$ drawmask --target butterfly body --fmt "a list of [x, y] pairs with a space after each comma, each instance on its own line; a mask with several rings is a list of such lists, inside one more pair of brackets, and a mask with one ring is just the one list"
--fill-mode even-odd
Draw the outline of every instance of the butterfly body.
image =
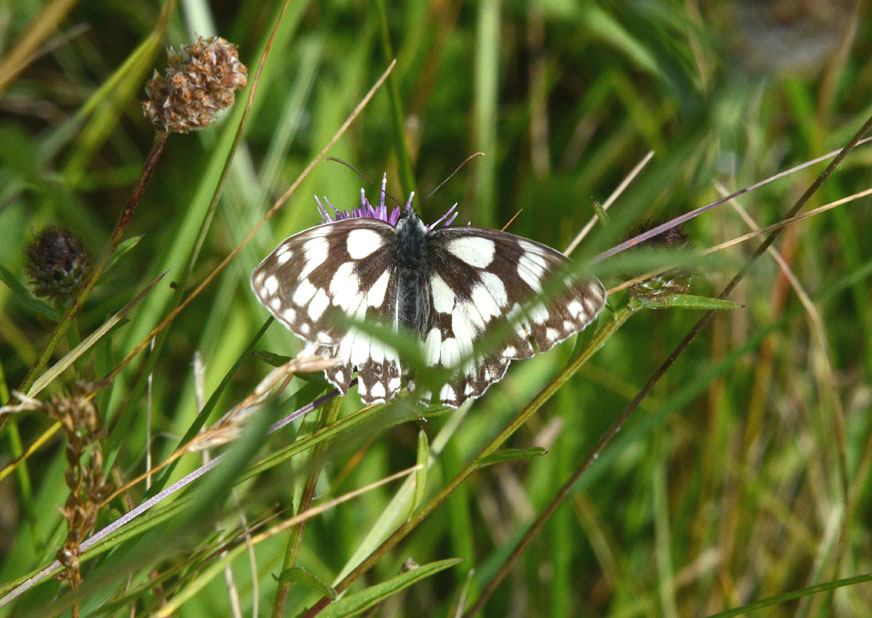
[[399, 221], [396, 228], [396, 239], [393, 252], [397, 270], [398, 305], [397, 318], [393, 325], [399, 324], [422, 335], [424, 330], [429, 321], [430, 307], [425, 295], [420, 293], [430, 276], [432, 254], [426, 227], [414, 211], [408, 211]]
[[[426, 226], [409, 206], [399, 219], [361, 217], [340, 219], [301, 232], [284, 240], [252, 273], [251, 284], [255, 295], [281, 323], [309, 344], [307, 353], [339, 358], [342, 363], [325, 371], [327, 379], [345, 394], [356, 369], [358, 376], [358, 393], [365, 404], [388, 400], [399, 391], [405, 367], [396, 349], [340, 319], [386, 323], [396, 330], [405, 329], [417, 334], [427, 366], [449, 369], [452, 376], [434, 398], [452, 408], [480, 395], [503, 376], [510, 362], [544, 351], [590, 324], [605, 303], [605, 290], [596, 278], [571, 276], [562, 271], [568, 260], [551, 248], [505, 232], [469, 226], [449, 227]], [[500, 323], [510, 325], [496, 347], [480, 352], [473, 345]], [[553, 276], [565, 277], [556, 293], [545, 298], [540, 293]], [[411, 375], [408, 386], [414, 389], [415, 381]], [[426, 401], [432, 395], [418, 393]]]

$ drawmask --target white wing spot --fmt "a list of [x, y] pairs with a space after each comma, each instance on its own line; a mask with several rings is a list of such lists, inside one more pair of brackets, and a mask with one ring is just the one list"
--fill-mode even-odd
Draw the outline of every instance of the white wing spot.
[[384, 385], [380, 382], [376, 382], [373, 386], [370, 391], [370, 397], [377, 399], [384, 399], [386, 393]]
[[503, 350], [502, 355], [503, 358], [514, 358], [517, 353], [516, 347], [512, 346], [508, 346]]
[[335, 297], [348, 287], [357, 287], [356, 285], [350, 286], [351, 277], [355, 277], [354, 281], [356, 282], [356, 277], [354, 271], [355, 264], [352, 262], [344, 262], [335, 271], [329, 285], [329, 290], [334, 297], [334, 304], [336, 304]]
[[310, 331], [310, 328], [308, 324], [304, 322], [301, 322], [298, 326], [300, 330], [300, 331], [303, 335], [307, 335]]
[[466, 303], [458, 303], [452, 313], [452, 318], [451, 325], [455, 340], [458, 344], [458, 348], [465, 354], [472, 350], [474, 340], [477, 334], [467, 315], [467, 311], [465, 307]]
[[324, 224], [312, 229], [309, 233], [309, 238], [322, 238], [328, 235], [331, 231], [330, 224]]
[[432, 328], [425, 339], [424, 352], [425, 361], [428, 366], [434, 366], [439, 362], [441, 346], [441, 334], [439, 328]]
[[367, 294], [367, 305], [374, 307], [378, 307], [383, 304], [387, 287], [390, 277], [390, 271], [386, 270], [375, 282]]
[[352, 308], [356, 306], [355, 303], [360, 301], [360, 297], [357, 277], [353, 275], [348, 278], [345, 286], [336, 293], [333, 298], [333, 304], [343, 309], [346, 313], [350, 312]]
[[524, 254], [519, 259], [517, 267], [517, 273], [532, 289], [538, 293], [542, 292], [541, 281], [546, 271], [531, 258], [530, 254]]
[[281, 316], [286, 322], [291, 323], [296, 322], [296, 311], [293, 309], [288, 307], [282, 311]]
[[576, 329], [576, 326], [571, 322], [567, 320], [563, 320], [563, 326], [564, 330], [568, 332]]
[[522, 259], [526, 258], [529, 262], [538, 266], [543, 272], [547, 270], [548, 266], [548, 262], [544, 258], [539, 252], [531, 252], [527, 251], [522, 257]]
[[263, 286], [269, 296], [273, 295], [277, 292], [279, 285], [277, 278], [273, 275], [271, 275], [265, 279], [263, 283]]
[[448, 338], [441, 343], [441, 365], [446, 368], [455, 366], [460, 359], [460, 350], [456, 340], [453, 338]]
[[260, 288], [262, 287], [263, 282], [266, 275], [265, 271], [261, 271], [256, 273], [253, 279], [253, 283], [255, 287]]
[[289, 261], [293, 255], [292, 251], [286, 248], [284, 248], [278, 252], [275, 257], [277, 265], [283, 265]]
[[281, 300], [278, 296], [274, 296], [270, 299], [269, 303], [270, 307], [275, 311], [277, 311], [281, 308], [282, 302], [281, 304]]
[[337, 382], [342, 383], [343, 383], [345, 379], [343, 370], [340, 369], [335, 372], [335, 378]]
[[442, 401], [456, 401], [456, 395], [454, 389], [449, 384], [445, 384], [440, 391], [439, 396]]
[[367, 308], [365, 296], [363, 292], [358, 292], [352, 300], [351, 305], [352, 311], [348, 311], [347, 315], [352, 318], [358, 320], [363, 320], [365, 317]]
[[292, 301], [298, 306], [305, 306], [318, 290], [307, 280], [303, 279], [299, 284], [292, 297]]
[[473, 303], [483, 319], [488, 321], [492, 318], [500, 314], [500, 308], [494, 299], [493, 294], [490, 289], [486, 284], [480, 283], [474, 286], [471, 292], [471, 299]]
[[[359, 367], [363, 365], [369, 356], [370, 348], [370, 337], [361, 332], [353, 328], [355, 335], [351, 348], [351, 362]], [[349, 330], [349, 335], [352, 333]]]
[[543, 256], [549, 255], [550, 249], [543, 245], [524, 239], [519, 239], [518, 243], [521, 248], [527, 252]]
[[481, 281], [487, 289], [494, 301], [500, 307], [504, 307], [508, 304], [508, 300], [505, 286], [501, 278], [496, 274], [489, 272], [482, 272], [480, 276]]
[[367, 396], [367, 390], [368, 392], [367, 386], [364, 381], [359, 379], [358, 382], [358, 392], [359, 394], [362, 398]]
[[455, 294], [439, 274], [434, 274], [431, 280], [431, 289], [434, 307], [438, 313], [451, 313], [455, 304]]
[[363, 228], [352, 230], [348, 235], [346, 241], [346, 248], [349, 255], [354, 259], [358, 260], [367, 257], [383, 246], [384, 240], [380, 234], [370, 229]]
[[558, 339], [559, 337], [559, 333], [556, 329], [552, 328], [547, 328], [546, 331], [546, 339], [550, 341], [554, 341]]
[[317, 341], [322, 343], [329, 344], [333, 342], [332, 337], [328, 333], [323, 331], [319, 331], [316, 337]]
[[322, 238], [309, 239], [303, 246], [304, 256], [306, 263], [299, 276], [300, 279], [305, 279], [311, 272], [325, 261], [328, 255], [329, 249], [328, 243]]
[[459, 259], [472, 266], [478, 268], [485, 268], [491, 264], [495, 253], [495, 244], [491, 239], [482, 237], [472, 236], [463, 236], [449, 241], [446, 246], [449, 252]]
[[570, 314], [573, 318], [578, 319], [579, 314], [581, 314], [584, 310], [582, 304], [577, 300], [573, 300], [568, 304], [567, 309]]
[[388, 388], [393, 392], [397, 391], [400, 387], [401, 381], [400, 377], [394, 377], [389, 380], [388, 384]]
[[546, 307], [541, 303], [536, 303], [529, 311], [530, 316], [534, 323], [539, 324], [543, 324], [547, 321], [549, 317], [549, 313]]
[[329, 298], [323, 289], [318, 289], [317, 293], [315, 294], [310, 303], [308, 309], [308, 314], [311, 320], [315, 322], [319, 320], [330, 303], [330, 299]]

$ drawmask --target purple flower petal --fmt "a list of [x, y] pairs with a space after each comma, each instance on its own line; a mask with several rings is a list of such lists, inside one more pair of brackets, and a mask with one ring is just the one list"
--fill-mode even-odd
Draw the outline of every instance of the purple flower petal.
[[[347, 219], [360, 218], [371, 218], [385, 222], [392, 226], [396, 226], [404, 210], [411, 211], [414, 191], [409, 197], [404, 207], [388, 208], [385, 202], [386, 196], [386, 173], [382, 180], [379, 205], [375, 206], [366, 197], [365, 190], [361, 188], [361, 205], [350, 210], [342, 211], [335, 208], [326, 197], [322, 198], [332, 212], [328, 211], [317, 196], [315, 198], [319, 215], [324, 223], [329, 223]], [[445, 214], [427, 227], [429, 231], [440, 225], [449, 226], [457, 216], [456, 209], [458, 204], [454, 204]]]

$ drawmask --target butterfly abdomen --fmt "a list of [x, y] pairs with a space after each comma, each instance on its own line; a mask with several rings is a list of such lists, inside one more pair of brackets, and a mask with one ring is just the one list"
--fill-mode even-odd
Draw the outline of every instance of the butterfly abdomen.
[[398, 316], [400, 324], [418, 333], [424, 333], [430, 320], [430, 303], [427, 285], [429, 280], [432, 263], [431, 250], [426, 228], [414, 212], [410, 210], [398, 224], [395, 251], [395, 262], [398, 267]]

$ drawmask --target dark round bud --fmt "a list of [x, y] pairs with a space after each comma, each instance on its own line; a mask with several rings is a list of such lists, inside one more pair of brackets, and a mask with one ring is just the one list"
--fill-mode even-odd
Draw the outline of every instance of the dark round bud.
[[24, 251], [27, 259], [26, 270], [33, 293], [39, 297], [47, 297], [55, 301], [66, 301], [71, 299], [80, 286], [87, 268], [88, 260], [77, 238], [67, 231], [59, 227], [51, 226], [40, 232], [35, 239]]

